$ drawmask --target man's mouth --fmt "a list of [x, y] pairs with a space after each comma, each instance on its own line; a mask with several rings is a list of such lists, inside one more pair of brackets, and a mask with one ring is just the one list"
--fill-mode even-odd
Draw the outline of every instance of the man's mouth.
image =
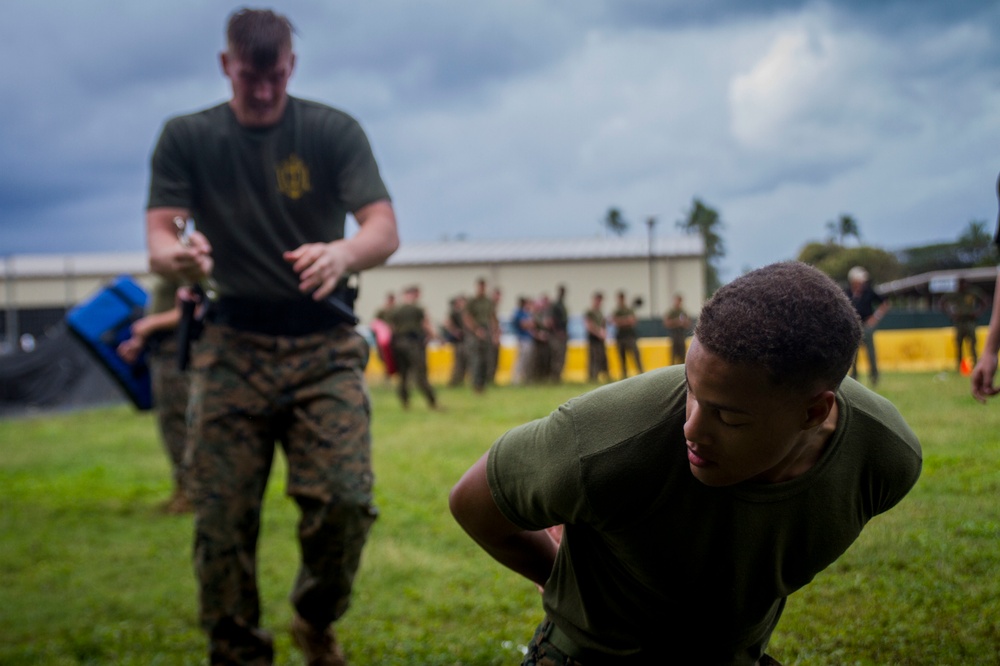
[[689, 462], [696, 467], [708, 467], [713, 465], [715, 463], [701, 456], [689, 442], [687, 449], [687, 453]]

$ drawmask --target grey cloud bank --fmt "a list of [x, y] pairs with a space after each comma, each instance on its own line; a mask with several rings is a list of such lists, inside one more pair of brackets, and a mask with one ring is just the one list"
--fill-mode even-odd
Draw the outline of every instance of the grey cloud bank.
[[[297, 24], [299, 62], [291, 93], [329, 103], [355, 114], [368, 130], [397, 206], [403, 239], [557, 237], [601, 234], [600, 220], [610, 205], [621, 208], [640, 234], [646, 217], [658, 217], [657, 233], [671, 233], [695, 195], [721, 212], [728, 250], [724, 275], [793, 256], [805, 242], [822, 237], [825, 222], [845, 212], [857, 217], [865, 241], [891, 248], [956, 238], [971, 219], [994, 220], [1000, 97], [1000, 7], [990, 2], [766, 2], [638, 2], [429, 2], [313, 3], [304, 0], [274, 4]], [[228, 90], [217, 63], [225, 18], [235, 6], [190, 1], [134, 3], [9, 2], [0, 40], [8, 71], [0, 81], [0, 254], [142, 250], [148, 154], [165, 118], [226, 99]]]

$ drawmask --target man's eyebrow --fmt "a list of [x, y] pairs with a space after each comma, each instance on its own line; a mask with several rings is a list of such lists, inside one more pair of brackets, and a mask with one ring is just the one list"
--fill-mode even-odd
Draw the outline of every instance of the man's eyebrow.
[[[720, 411], [724, 411], [743, 415], [752, 416], [751, 412], [745, 409], [711, 401], [699, 400], [701, 404]], [[691, 387], [688, 377], [687, 368], [685, 367], [684, 375], [686, 388], [690, 393]]]

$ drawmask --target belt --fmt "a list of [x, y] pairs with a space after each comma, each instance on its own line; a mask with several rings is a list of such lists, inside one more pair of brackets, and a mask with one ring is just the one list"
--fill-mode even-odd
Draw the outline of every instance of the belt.
[[325, 303], [306, 299], [286, 301], [269, 301], [249, 298], [225, 296], [220, 298], [211, 304], [207, 318], [209, 322], [230, 327], [241, 331], [276, 336], [303, 336], [330, 330], [340, 325], [350, 323], [343, 314]]

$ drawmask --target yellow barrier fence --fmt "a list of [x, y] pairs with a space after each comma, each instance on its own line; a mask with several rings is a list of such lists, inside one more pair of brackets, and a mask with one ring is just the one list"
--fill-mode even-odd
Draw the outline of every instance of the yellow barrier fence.
[[[954, 329], [945, 328], [875, 331], [875, 344], [879, 367], [883, 371], [931, 371], [954, 370], [957, 366]], [[431, 382], [435, 384], [446, 384], [450, 378], [453, 355], [452, 345], [432, 343], [428, 348], [428, 369]], [[645, 370], [668, 366], [671, 354], [669, 338], [641, 338], [638, 343]], [[587, 347], [585, 341], [569, 341], [563, 379], [570, 382], [584, 382], [587, 378]], [[511, 369], [516, 356], [516, 348], [504, 345], [500, 351], [496, 379], [499, 384], [509, 384]], [[606, 347], [611, 378], [621, 378], [621, 369], [616, 347], [611, 343]], [[378, 356], [373, 351], [367, 370], [369, 382], [384, 378], [384, 368]], [[859, 372], [868, 373], [867, 355], [862, 349], [859, 360]], [[986, 328], [981, 326], [977, 337], [981, 348], [986, 336]], [[635, 375], [635, 368], [630, 365], [629, 374]]]

